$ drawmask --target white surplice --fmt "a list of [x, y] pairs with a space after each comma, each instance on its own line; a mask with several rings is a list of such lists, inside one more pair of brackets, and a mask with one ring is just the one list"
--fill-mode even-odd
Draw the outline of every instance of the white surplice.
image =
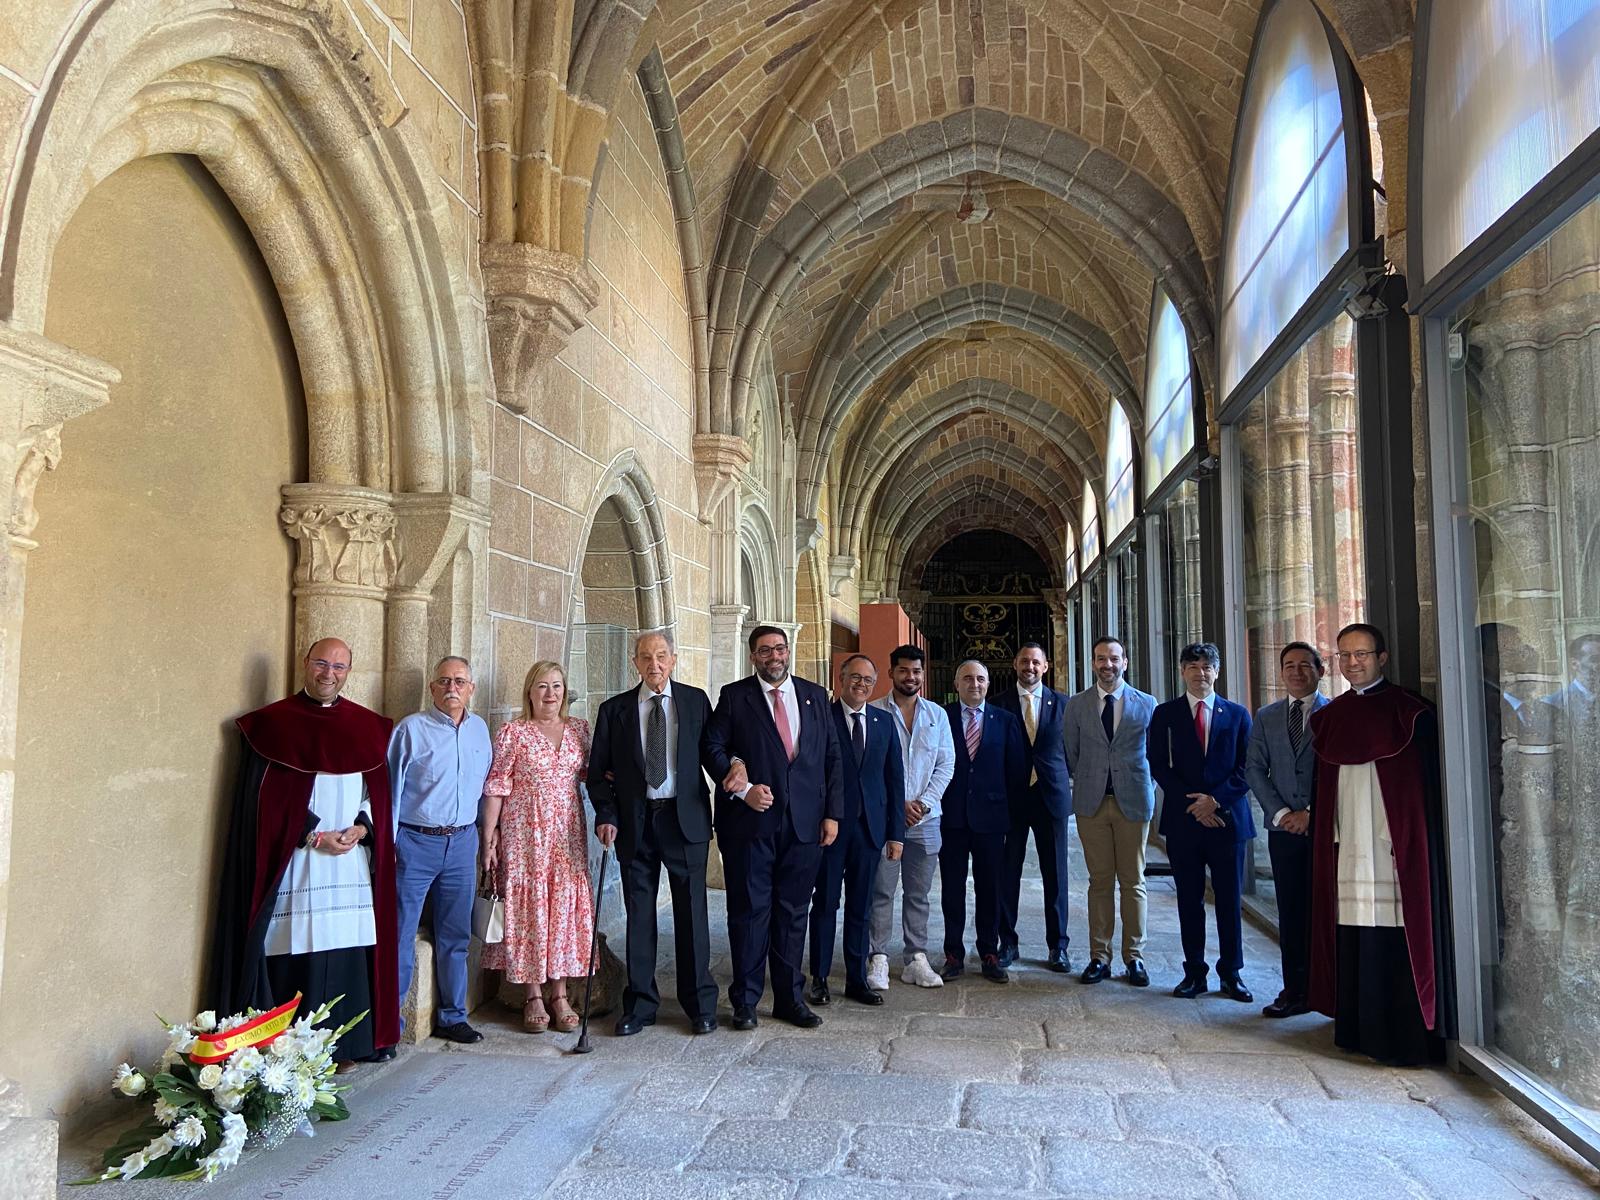
[[1404, 927], [1399, 885], [1390, 831], [1375, 763], [1341, 765], [1338, 776], [1334, 837], [1338, 850], [1337, 888], [1339, 925], [1372, 927]]
[[[370, 873], [370, 853], [364, 841], [342, 856], [302, 847], [295, 850], [285, 871], [265, 937], [265, 955], [303, 954], [376, 944], [376, 936]], [[318, 819], [317, 829], [327, 834], [355, 825], [358, 813], [371, 813], [361, 773], [337, 775], [319, 773], [314, 780], [309, 806]]]

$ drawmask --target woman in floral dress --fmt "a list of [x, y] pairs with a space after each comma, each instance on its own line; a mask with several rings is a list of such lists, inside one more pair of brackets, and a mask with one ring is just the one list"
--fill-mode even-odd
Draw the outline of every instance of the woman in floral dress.
[[552, 1023], [561, 1032], [575, 1029], [580, 1021], [567, 999], [567, 979], [586, 976], [594, 919], [587, 859], [587, 823], [578, 783], [585, 778], [591, 735], [587, 721], [568, 717], [567, 680], [560, 664], [543, 660], [533, 665], [524, 682], [523, 718], [506, 723], [496, 735], [492, 770], [485, 785], [483, 858], [486, 869], [497, 871], [505, 918], [503, 941], [485, 947], [481, 966], [504, 971], [505, 979], [528, 987], [522, 1022], [530, 1032], [544, 1032]]

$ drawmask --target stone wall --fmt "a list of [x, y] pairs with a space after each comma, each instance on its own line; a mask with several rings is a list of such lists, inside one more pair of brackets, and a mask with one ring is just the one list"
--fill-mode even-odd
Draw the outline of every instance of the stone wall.
[[[109, 404], [71, 426], [71, 453], [40, 487], [35, 500], [49, 514], [47, 533], [32, 557], [23, 646], [5, 1001], [0, 1007], [0, 1072], [18, 1079], [37, 1108], [58, 1117], [93, 1116], [111, 1101], [105, 1071], [123, 1054], [137, 1061], [159, 1053], [165, 1037], [150, 1013], [194, 1013], [201, 998], [217, 861], [238, 753], [228, 718], [283, 695], [292, 677], [291, 545], [278, 526], [279, 487], [304, 473], [304, 408], [295, 353], [269, 276], [236, 212], [195, 160], [163, 156], [135, 161], [92, 192], [62, 237], [51, 278], [50, 336], [111, 363], [123, 374]], [[39, 1015], [49, 1012], [54, 1026], [93, 1032], [83, 1037], [40, 1036]]]
[[[669, 577], [654, 584], [677, 623], [681, 679], [704, 685], [709, 659], [709, 535], [696, 516], [695, 478], [690, 450], [695, 432], [691, 341], [683, 268], [664, 168], [640, 89], [633, 83], [613, 126], [608, 158], [592, 208], [589, 269], [600, 289], [599, 303], [548, 371], [539, 405], [523, 417], [499, 408], [494, 417], [490, 584], [495, 680], [492, 703], [496, 719], [515, 714], [523, 674], [535, 659], [565, 659], [573, 593], [597, 514], [618, 483], [619, 466], [631, 466], [649, 485], [639, 498], [654, 507], [664, 534]], [[649, 538], [629, 521], [629, 549], [642, 552]]]

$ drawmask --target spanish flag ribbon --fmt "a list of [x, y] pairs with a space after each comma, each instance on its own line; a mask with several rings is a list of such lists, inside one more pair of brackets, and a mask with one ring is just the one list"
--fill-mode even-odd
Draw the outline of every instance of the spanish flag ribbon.
[[197, 1035], [196, 1041], [188, 1056], [193, 1063], [202, 1066], [221, 1062], [234, 1052], [249, 1047], [264, 1047], [281, 1035], [290, 1026], [301, 999], [301, 994], [297, 992], [293, 999], [253, 1018], [244, 1024], [225, 1031], [218, 1031]]

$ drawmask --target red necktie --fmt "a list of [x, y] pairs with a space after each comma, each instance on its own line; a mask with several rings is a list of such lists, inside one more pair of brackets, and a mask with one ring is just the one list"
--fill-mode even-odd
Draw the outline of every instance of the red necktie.
[[1205, 731], [1206, 723], [1205, 718], [1207, 706], [1203, 702], [1196, 704], [1194, 715], [1195, 733], [1203, 753], [1206, 749], [1206, 740]]
[[773, 717], [779, 737], [784, 747], [788, 759], [791, 763], [795, 757], [795, 746], [782, 698], [781, 688], [771, 688], [770, 693], [773, 710]]

